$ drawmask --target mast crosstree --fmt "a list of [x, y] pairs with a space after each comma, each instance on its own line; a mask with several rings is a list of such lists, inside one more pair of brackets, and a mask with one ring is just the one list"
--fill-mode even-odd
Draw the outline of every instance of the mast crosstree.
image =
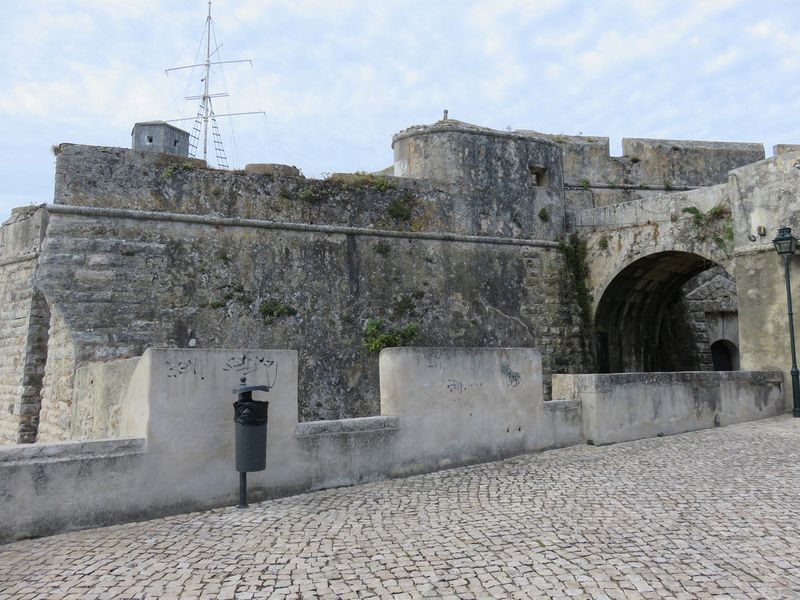
[[205, 60], [201, 63], [170, 68], [165, 70], [167, 76], [174, 71], [189, 69], [202, 68], [203, 76], [201, 80], [203, 88], [202, 94], [184, 97], [185, 100], [200, 100], [195, 117], [168, 120], [167, 122], [194, 121], [189, 143], [190, 153], [193, 157], [197, 156], [202, 138], [202, 159], [208, 161], [209, 127], [211, 131], [211, 141], [214, 148], [217, 164], [221, 168], [229, 168], [222, 139], [217, 122], [217, 117], [228, 117], [259, 114], [267, 117], [264, 111], [239, 112], [216, 115], [214, 111], [212, 100], [216, 98], [229, 97], [228, 93], [211, 93], [211, 66], [235, 63], [248, 63], [252, 66], [252, 60], [248, 59], [224, 60], [212, 60], [223, 45], [218, 45], [212, 51], [212, 37], [216, 45], [216, 37], [213, 29], [212, 10], [212, 1], [208, 0], [208, 11], [203, 35], [201, 39], [201, 47], [205, 41]]

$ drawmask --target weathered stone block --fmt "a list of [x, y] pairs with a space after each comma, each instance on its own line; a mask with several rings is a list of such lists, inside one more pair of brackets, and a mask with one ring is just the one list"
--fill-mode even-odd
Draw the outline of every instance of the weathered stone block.
[[248, 173], [277, 176], [278, 177], [297, 177], [301, 176], [300, 170], [294, 166], [271, 163], [252, 163], [245, 166], [244, 171]]

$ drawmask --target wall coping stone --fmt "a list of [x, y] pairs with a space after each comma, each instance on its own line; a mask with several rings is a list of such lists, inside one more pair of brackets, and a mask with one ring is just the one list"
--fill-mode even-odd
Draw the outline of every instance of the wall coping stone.
[[581, 407], [581, 399], [558, 399], [544, 402], [543, 407], [546, 412], [553, 412], [566, 411], [578, 409]]

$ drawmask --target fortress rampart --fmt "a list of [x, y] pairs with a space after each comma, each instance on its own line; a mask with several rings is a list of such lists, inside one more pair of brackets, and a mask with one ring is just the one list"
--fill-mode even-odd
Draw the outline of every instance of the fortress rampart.
[[16, 211], [0, 232], [0, 338], [4, 352], [0, 364], [0, 435], [5, 442], [66, 439], [94, 429], [84, 421], [94, 418], [75, 392], [75, 371], [82, 365], [141, 355], [147, 348], [285, 348], [299, 351], [299, 414], [301, 421], [378, 415], [377, 354], [367, 349], [369, 323], [380, 320], [385, 334], [415, 331], [414, 346], [534, 347], [541, 350], [546, 399], [552, 374], [591, 371], [593, 344], [561, 242], [572, 232], [579, 211], [628, 199], [647, 198], [724, 181], [727, 170], [763, 158], [763, 147], [751, 144], [625, 140], [625, 157], [609, 157], [607, 139], [487, 130], [453, 120], [410, 129], [395, 135], [393, 174], [336, 174], [324, 180], [307, 179], [288, 169], [247, 168], [244, 172], [208, 169], [201, 161], [123, 149], [63, 144], [58, 147], [54, 204]]

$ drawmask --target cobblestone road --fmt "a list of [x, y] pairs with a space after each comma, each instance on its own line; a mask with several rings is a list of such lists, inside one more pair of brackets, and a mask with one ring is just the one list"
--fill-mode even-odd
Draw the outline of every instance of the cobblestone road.
[[0, 597], [9, 598], [391, 598], [800, 598], [800, 419], [780, 419], [599, 448], [581, 446], [423, 476], [302, 495], [259, 504], [246, 511], [224, 509], [14, 543], [0, 548]]

